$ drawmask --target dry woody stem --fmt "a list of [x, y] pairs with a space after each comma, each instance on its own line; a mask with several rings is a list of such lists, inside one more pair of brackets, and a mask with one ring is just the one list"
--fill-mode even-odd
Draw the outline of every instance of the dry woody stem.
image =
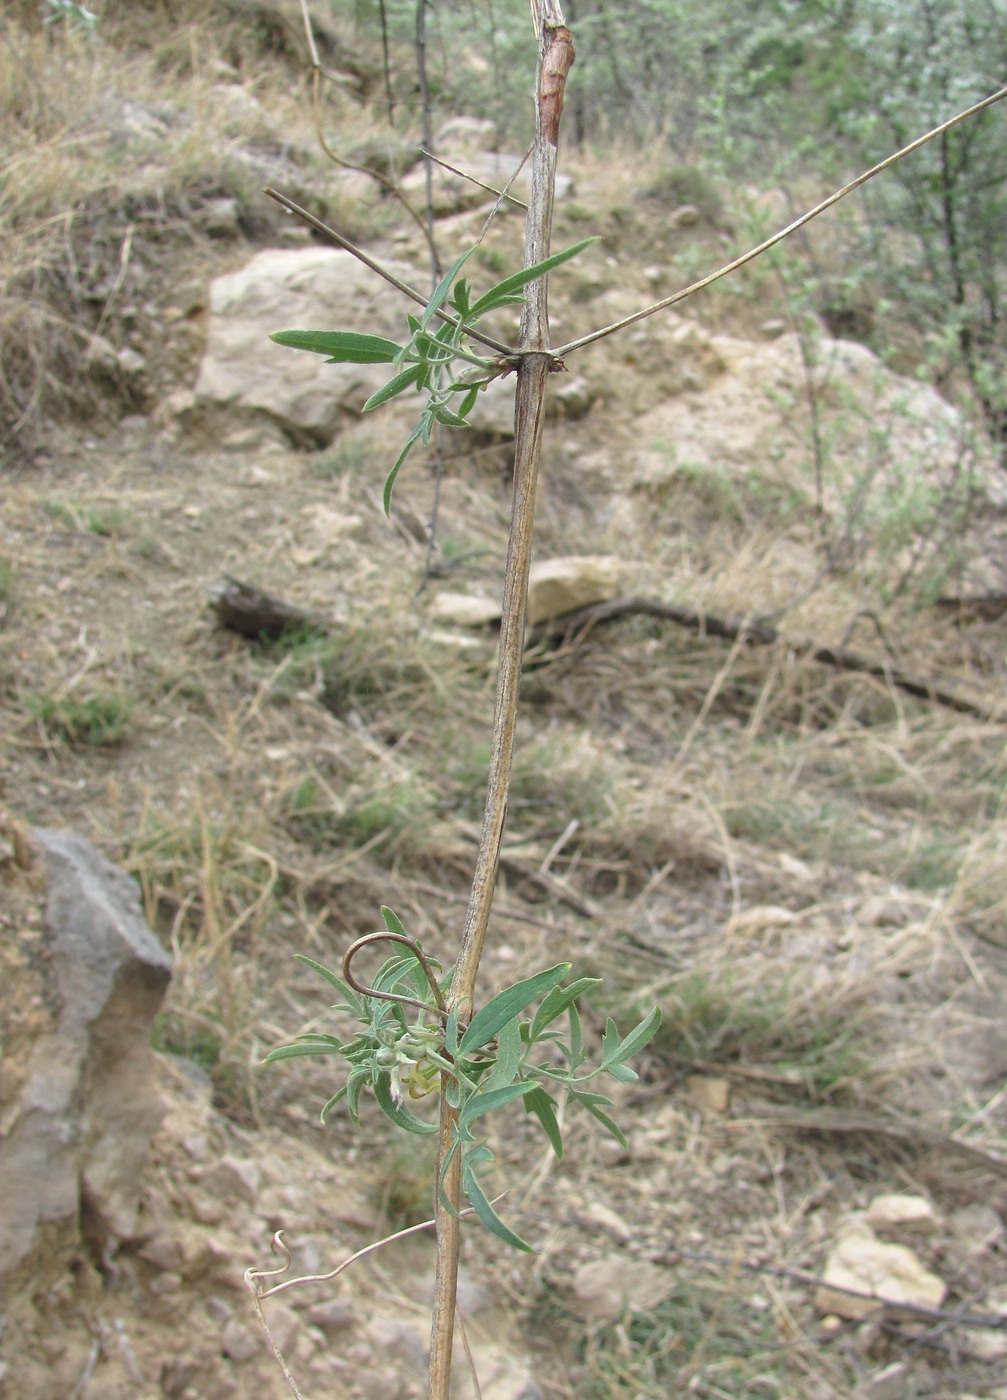
[[[515, 422], [515, 460], [511, 525], [507, 554], [491, 756], [486, 807], [465, 927], [449, 997], [449, 1004], [464, 1017], [470, 1013], [488, 925], [506, 814], [526, 626], [527, 590], [547, 376], [562, 365], [548, 350], [547, 280], [542, 277], [529, 285], [521, 322]], [[565, 80], [574, 56], [570, 34], [556, 0], [532, 0], [539, 42], [536, 133], [532, 154], [532, 192], [526, 229], [523, 266], [529, 267], [549, 256], [558, 138]], [[456, 1152], [444, 1170], [455, 1132], [455, 1112], [448, 1103], [443, 1084], [438, 1152], [437, 1255], [428, 1392], [429, 1400], [448, 1400], [449, 1394], [459, 1252], [460, 1155]]]

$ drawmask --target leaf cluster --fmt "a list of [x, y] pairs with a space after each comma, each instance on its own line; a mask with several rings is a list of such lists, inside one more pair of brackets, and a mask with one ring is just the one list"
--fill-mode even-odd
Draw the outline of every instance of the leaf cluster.
[[523, 303], [523, 290], [533, 281], [569, 259], [597, 240], [585, 239], [501, 280], [476, 299], [468, 281], [456, 279], [477, 245], [460, 255], [439, 281], [420, 316], [407, 315], [408, 337], [402, 344], [380, 336], [344, 331], [285, 330], [272, 333], [270, 338], [283, 346], [326, 355], [326, 363], [390, 364], [396, 372], [365, 403], [364, 412], [372, 411], [412, 388], [428, 397], [419, 419], [408, 436], [385, 481], [383, 502], [388, 514], [396, 476], [417, 440], [428, 443], [435, 424], [456, 428], [469, 427], [468, 417], [481, 389], [496, 378], [515, 369], [518, 354], [490, 359], [473, 350], [471, 333], [478, 321], [491, 312]]
[[[382, 965], [370, 989], [404, 998], [397, 1002], [353, 991], [342, 978], [308, 957], [303, 960], [341, 993], [335, 1008], [351, 1012], [362, 1026], [349, 1041], [314, 1031], [268, 1053], [265, 1063], [300, 1055], [340, 1055], [350, 1064], [348, 1081], [323, 1105], [322, 1120], [345, 1097], [351, 1118], [357, 1123], [362, 1090], [370, 1087], [379, 1106], [398, 1127], [417, 1134], [435, 1134], [437, 1125], [414, 1114], [405, 1102], [440, 1091], [454, 1111], [453, 1139], [440, 1171], [460, 1152], [462, 1187], [477, 1216], [489, 1231], [507, 1243], [525, 1251], [531, 1247], [498, 1216], [478, 1179], [477, 1170], [494, 1159], [477, 1120], [518, 1101], [543, 1130], [558, 1159], [564, 1155], [556, 1095], [562, 1093], [585, 1110], [625, 1147], [625, 1136], [608, 1112], [613, 1103], [606, 1095], [587, 1089], [588, 1082], [604, 1072], [620, 1083], [638, 1079], [627, 1061], [645, 1046], [660, 1026], [661, 1012], [656, 1008], [624, 1038], [609, 1018], [602, 1038], [600, 1063], [588, 1068], [577, 1001], [601, 979], [585, 977], [567, 981], [571, 965], [562, 962], [514, 983], [482, 1006], [465, 1026], [454, 1012], [429, 1003], [431, 989], [418, 955], [408, 948]], [[390, 909], [382, 909], [387, 931], [404, 936], [401, 923]], [[437, 981], [443, 991], [450, 983], [450, 971]], [[556, 1024], [565, 1019], [565, 1034]]]

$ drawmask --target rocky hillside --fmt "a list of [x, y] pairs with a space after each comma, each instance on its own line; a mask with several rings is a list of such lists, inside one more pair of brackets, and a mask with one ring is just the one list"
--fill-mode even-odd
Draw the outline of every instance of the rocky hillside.
[[[259, 193], [270, 184], [319, 214], [416, 287], [430, 284], [427, 241], [385, 184], [328, 161], [314, 133], [298, 7], [255, 1], [191, 17], [152, 10], [143, 36], [111, 5], [93, 33], [4, 19], [3, 147], [14, 194], [4, 208], [0, 614], [4, 1046], [0, 1242], [4, 1290], [0, 1394], [95, 1400], [291, 1393], [256, 1323], [243, 1271], [276, 1267], [269, 1243], [283, 1229], [297, 1274], [322, 1275], [383, 1234], [428, 1217], [431, 1163], [365, 1108], [361, 1129], [317, 1110], [335, 1089], [327, 1062], [260, 1063], [281, 1039], [332, 1024], [324, 987], [293, 954], [336, 966], [351, 938], [378, 926], [383, 902], [447, 964], [462, 920], [481, 810], [509, 500], [512, 386], [499, 380], [446, 445], [441, 470], [418, 451], [400, 475], [391, 519], [380, 512], [382, 481], [416, 415], [406, 399], [361, 418], [378, 375], [270, 344], [268, 332], [298, 325], [400, 335], [406, 312], [396, 293]], [[561, 1396], [999, 1397], [1002, 1392], [1007, 957], [1003, 745], [1004, 479], [977, 423], [899, 353], [841, 338], [757, 266], [734, 283], [572, 355], [552, 387], [536, 542], [535, 621], [485, 993], [562, 958], [606, 982], [584, 1022], [593, 1048], [605, 1022], [660, 1004], [665, 1024], [616, 1099], [626, 1150], [567, 1112], [565, 1160], [557, 1164], [517, 1114], [496, 1131], [496, 1185], [537, 1254], [523, 1257], [468, 1229], [462, 1302], [480, 1393], [460, 1365], [458, 1392], [498, 1400]], [[786, 215], [781, 191], [725, 188], [685, 201], [656, 149], [566, 155], [555, 245], [600, 237], [552, 278], [553, 333], [564, 343], [669, 293], [739, 249], [758, 220]], [[432, 1247], [420, 1231], [326, 1282], [292, 1287], [264, 1304], [274, 1339], [306, 1395], [394, 1400], [422, 1394]], [[350, 164], [380, 169], [419, 208], [425, 187], [413, 129], [382, 124], [379, 56], [362, 37], [327, 21], [316, 28], [329, 72], [323, 130]], [[445, 263], [481, 237], [471, 279], [482, 290], [520, 262], [521, 211], [489, 215], [487, 192], [443, 171], [434, 175], [435, 238]], [[106, 879], [102, 918], [144, 956], [145, 1017], [116, 1011], [119, 980], [75, 977], [68, 917]], [[437, 153], [492, 184], [521, 159], [483, 118], [440, 113]], [[240, 628], [235, 581], [296, 611], [296, 628]], [[836, 218], [791, 255], [842, 272], [847, 224]], [[55, 843], [90, 871], [84, 893], [57, 898]], [[110, 1063], [136, 1069], [118, 1091]]]

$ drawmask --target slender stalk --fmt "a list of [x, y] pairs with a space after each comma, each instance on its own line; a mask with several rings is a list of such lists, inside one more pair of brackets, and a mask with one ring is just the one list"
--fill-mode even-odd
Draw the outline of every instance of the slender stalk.
[[1007, 86], [956, 115], [863, 173], [766, 240], [707, 276], [652, 305], [605, 327], [587, 334], [556, 349], [553, 353], [561, 357], [629, 326], [657, 312], [670, 307], [744, 266], [839, 202], [855, 189], [955, 126], [1007, 97]]
[[[472, 1010], [476, 979], [487, 932], [503, 834], [513, 753], [526, 624], [528, 577], [543, 426], [546, 379], [556, 362], [548, 350], [547, 278], [530, 283], [521, 323], [515, 422], [515, 457], [511, 524], [507, 554], [491, 755], [485, 812], [467, 916], [448, 1002], [464, 1019]], [[558, 0], [533, 0], [532, 11], [539, 41], [536, 132], [532, 155], [532, 194], [525, 234], [524, 264], [525, 268], [549, 256], [558, 138], [566, 77], [573, 60], [573, 46]], [[448, 1400], [450, 1382], [460, 1238], [460, 1153], [448, 1159], [455, 1133], [456, 1114], [447, 1101], [447, 1081], [442, 1086], [438, 1157], [437, 1256], [430, 1354], [428, 1400]]]

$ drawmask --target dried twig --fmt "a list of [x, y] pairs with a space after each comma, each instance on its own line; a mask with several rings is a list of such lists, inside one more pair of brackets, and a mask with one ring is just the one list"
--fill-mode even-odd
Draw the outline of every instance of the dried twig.
[[960, 713], [969, 714], [988, 720], [998, 714], [923, 677], [914, 676], [889, 662], [875, 661], [844, 648], [821, 647], [810, 641], [790, 639], [761, 620], [745, 620], [740, 623], [680, 606], [643, 598], [619, 598], [586, 607], [553, 620], [549, 625], [549, 630], [566, 638], [571, 646], [579, 644], [595, 625], [635, 614], [643, 614], [669, 620], [702, 636], [712, 636], [731, 641], [764, 646], [782, 642], [795, 656], [804, 656], [817, 663], [878, 678], [912, 695], [929, 700]]

